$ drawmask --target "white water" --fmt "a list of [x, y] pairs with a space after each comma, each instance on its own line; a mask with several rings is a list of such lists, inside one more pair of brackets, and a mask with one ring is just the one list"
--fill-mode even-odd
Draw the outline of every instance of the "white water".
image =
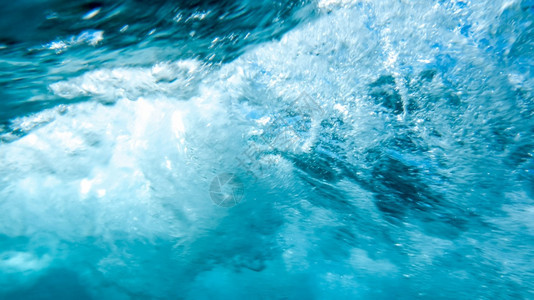
[[[520, 1], [441, 2], [437, 1], [319, 1], [318, 18], [287, 33], [280, 41], [269, 42], [248, 50], [243, 56], [218, 68], [192, 60], [165, 62], [146, 68], [98, 69], [49, 86], [56, 96], [66, 98], [89, 97], [91, 101], [62, 106], [13, 121], [13, 128], [24, 134], [19, 138], [5, 132], [0, 149], [0, 232], [10, 243], [0, 252], [0, 286], [5, 292], [32, 286], [51, 269], [72, 269], [92, 296], [99, 299], [170, 298], [237, 298], [242, 297], [339, 299], [356, 297], [405, 298], [432, 296], [466, 298], [470, 293], [481, 299], [514, 295], [525, 298], [533, 290], [532, 243], [534, 213], [528, 180], [520, 181], [532, 160], [513, 166], [504, 163], [516, 145], [527, 144], [532, 134], [532, 106], [528, 97], [510, 101], [520, 89], [524, 95], [532, 95], [532, 78], [520, 63], [530, 58], [508, 55], [521, 30], [504, 26], [505, 18], [520, 20]], [[435, 213], [412, 208], [392, 224], [378, 207], [369, 184], [379, 180], [369, 153], [377, 150], [421, 171], [422, 183], [441, 196], [440, 204], [426, 203]], [[264, 151], [257, 157], [266, 172], [256, 181], [247, 175], [236, 159], [251, 147], [268, 148], [257, 138], [270, 120], [292, 113], [293, 104], [304, 92], [321, 105], [322, 116], [312, 113], [302, 141], [289, 147], [274, 144], [275, 151]], [[338, 152], [325, 155], [349, 166], [365, 185], [344, 176], [332, 182], [307, 175], [289, 158], [313, 156], [319, 143], [337, 144]], [[231, 209], [218, 207], [210, 201], [209, 188], [212, 178], [221, 172], [239, 173], [245, 185], [245, 200]], [[391, 76], [404, 103], [404, 114], [392, 113], [372, 100], [370, 86], [382, 76]], [[390, 141], [410, 134], [417, 150], [400, 153]], [[453, 214], [467, 223], [459, 229], [440, 219]], [[326, 185], [339, 192], [330, 198], [314, 190]], [[417, 99], [419, 109], [406, 113], [409, 98]], [[484, 43], [504, 45], [501, 53], [489, 49]], [[429, 79], [423, 74], [430, 69], [437, 73]], [[467, 37], [461, 30], [467, 24], [471, 25]], [[495, 136], [498, 127], [504, 137]], [[505, 41], [499, 31], [508, 33]], [[274, 288], [280, 296], [271, 297]], [[321, 185], [308, 185], [319, 180]]]

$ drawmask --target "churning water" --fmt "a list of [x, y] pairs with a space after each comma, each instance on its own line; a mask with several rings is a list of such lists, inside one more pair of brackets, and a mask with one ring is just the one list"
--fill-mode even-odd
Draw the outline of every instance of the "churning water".
[[20, 0], [3, 2], [0, 11], [0, 299], [365, 299], [526, 299], [534, 297], [534, 4], [532, 0], [357, 0], [111, 1]]

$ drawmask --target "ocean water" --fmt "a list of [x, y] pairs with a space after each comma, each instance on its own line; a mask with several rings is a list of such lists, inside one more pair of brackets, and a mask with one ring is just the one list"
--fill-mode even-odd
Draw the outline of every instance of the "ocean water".
[[0, 299], [534, 299], [534, 0], [358, 0], [110, 1], [20, 0], [1, 2], [0, 11]]

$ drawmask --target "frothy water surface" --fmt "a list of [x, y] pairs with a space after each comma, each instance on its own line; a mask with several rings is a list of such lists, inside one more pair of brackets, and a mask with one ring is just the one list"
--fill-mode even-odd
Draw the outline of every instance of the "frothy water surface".
[[532, 298], [534, 291], [534, 175], [533, 28], [534, 4], [530, 1], [392, 1], [326, 0], [309, 2], [263, 1], [213, 2], [131, 1], [73, 4], [60, 1], [23, 1], [3, 7], [2, 15], [28, 14], [23, 29], [13, 30], [14, 17], [1, 20], [0, 51], [3, 126], [0, 138], [0, 294], [7, 299], [374, 299], [457, 298], [463, 299]]

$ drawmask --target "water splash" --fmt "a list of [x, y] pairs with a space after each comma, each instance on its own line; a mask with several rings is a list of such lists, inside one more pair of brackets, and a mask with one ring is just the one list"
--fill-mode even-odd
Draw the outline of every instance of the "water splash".
[[[444, 297], [449, 298], [529, 298], [533, 291], [532, 249], [534, 228], [532, 202], [534, 195], [531, 69], [532, 11], [530, 1], [321, 1], [297, 8], [295, 15], [309, 14], [307, 20], [274, 40], [235, 52], [233, 58], [214, 65], [204, 58], [158, 56], [142, 66], [123, 64], [127, 59], [108, 48], [99, 58], [113, 62], [61, 78], [51, 78], [50, 93], [69, 104], [11, 120], [4, 128], [0, 150], [0, 207], [4, 213], [0, 226], [2, 248], [0, 284], [3, 293], [12, 298], [58, 284], [51, 279], [59, 273], [72, 274], [68, 294], [101, 299], [140, 298], [196, 299], [257, 298], [324, 299]], [[210, 197], [210, 185], [220, 173], [238, 177], [246, 196], [232, 208], [217, 207]], [[187, 17], [173, 13], [175, 22], [209, 19], [211, 12], [197, 9]], [[80, 19], [94, 20], [107, 14], [103, 5], [80, 11]], [[160, 36], [161, 47], [166, 49], [170, 37]], [[50, 297], [66, 296], [60, 290]], [[247, 157], [254, 165], [242, 162]]]

